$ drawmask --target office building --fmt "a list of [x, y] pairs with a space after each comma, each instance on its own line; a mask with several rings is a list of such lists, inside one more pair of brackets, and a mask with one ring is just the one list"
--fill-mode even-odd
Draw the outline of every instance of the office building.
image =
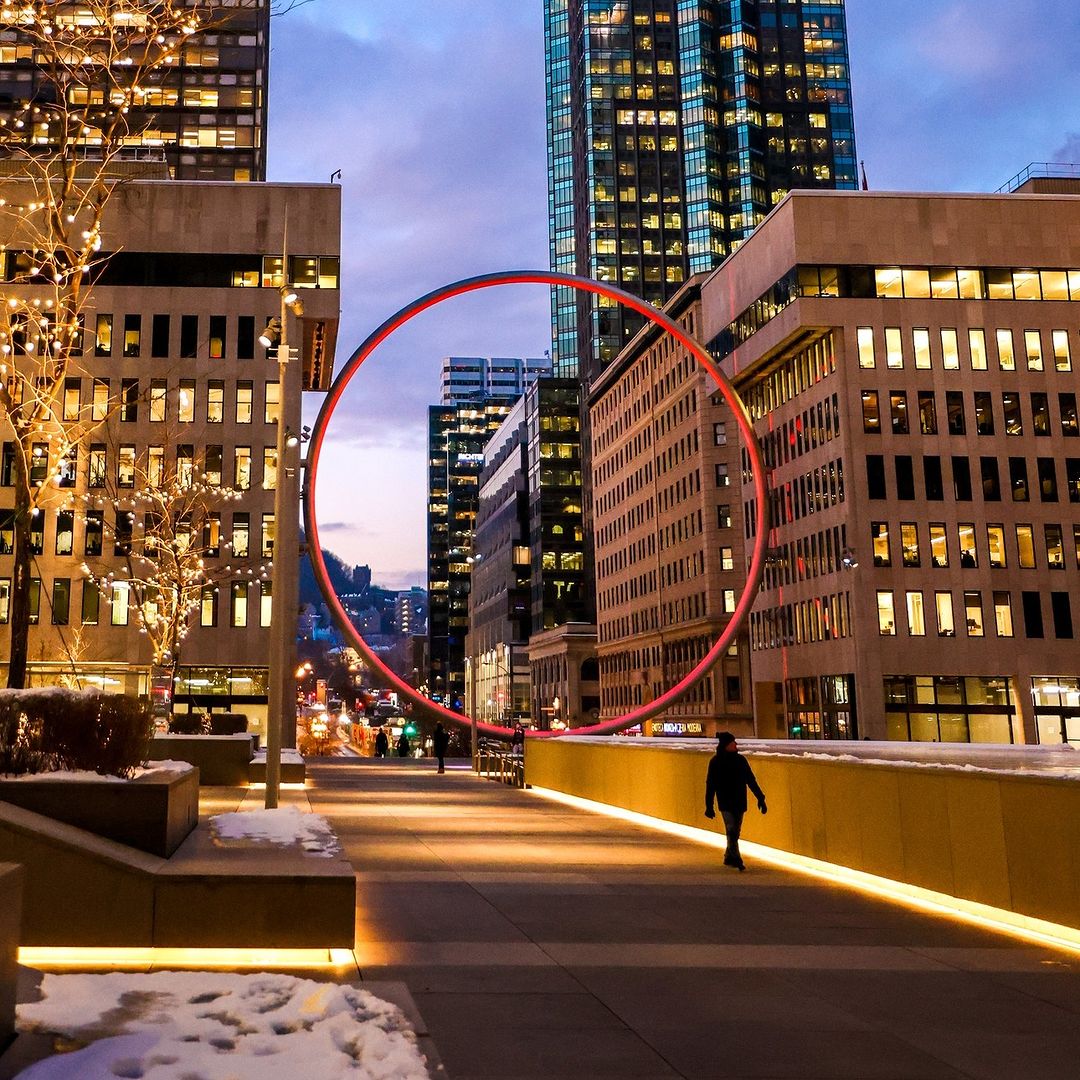
[[[242, 4], [224, 1], [207, 13], [199, 30], [164, 44], [172, 56], [158, 64], [125, 115], [126, 130], [119, 162], [165, 162], [173, 180], [265, 181], [266, 163], [267, 72], [269, 56], [270, 0], [255, 0]], [[65, 133], [58, 114], [48, 108], [58, 92], [45, 58], [17, 20], [5, 23], [0, 33], [0, 157], [18, 157], [26, 146], [33, 146], [35, 154], [55, 153]], [[109, 87], [105, 78], [91, 78], [70, 87], [68, 111], [86, 108], [86, 123], [80, 134], [88, 159], [93, 157], [102, 140], [95, 129], [95, 106]], [[54, 20], [59, 28], [67, 21], [83, 27], [92, 16], [89, 7], [59, 2]], [[116, 28], [127, 27], [130, 16], [118, 8]], [[109, 74], [112, 83], [124, 83], [114, 64]]]
[[[703, 658], [726, 627], [746, 579], [739, 478], [739, 445], [729, 408], [718, 400], [716, 383], [670, 335], [649, 324], [595, 381], [589, 401], [592, 438], [594, 539], [596, 562], [598, 653], [603, 720], [618, 717], [651, 702], [689, 673]], [[748, 640], [743, 632], [716, 667], [684, 698], [643, 728], [646, 735], [711, 736], [719, 726], [741, 734], [754, 734]], [[666, 305], [665, 312], [694, 336], [701, 333], [701, 287], [706, 275], [695, 275]]]
[[493, 398], [516, 400], [534, 380], [551, 372], [551, 358], [546, 356], [539, 358], [462, 357], [444, 357], [442, 363], [441, 386], [441, 401], [443, 405], [472, 401], [482, 401]]
[[[247, 714], [258, 731], [266, 712], [271, 594], [269, 568], [280, 552], [294, 568], [286, 577], [286, 610], [297, 611], [298, 512], [274, 522], [275, 484], [297, 484], [297, 476], [280, 477], [276, 455], [277, 424], [300, 431], [302, 391], [325, 391], [329, 385], [339, 308], [340, 187], [326, 185], [218, 184], [130, 181], [116, 187], [107, 205], [102, 235], [116, 251], [95, 277], [80, 355], [73, 358], [63, 390], [64, 441], [83, 433], [64, 455], [49, 431], [33, 454], [36, 483], [55, 482], [36, 518], [28, 676], [29, 685], [89, 685], [132, 694], [150, 694], [152, 652], [143, 627], [154, 614], [155, 595], [132, 588], [131, 552], [140, 574], [156, 556], [141, 540], [157, 525], [145, 487], [206, 485], [197, 519], [178, 523], [177, 545], [198, 544], [207, 564], [207, 580], [180, 652], [174, 692], [178, 710], [229, 709]], [[8, 617], [12, 570], [13, 442], [4, 441], [0, 463], [0, 655], [10, 656]], [[281, 387], [276, 351], [259, 345], [258, 335], [281, 310], [280, 286], [286, 282], [298, 288], [306, 306], [302, 317], [289, 316], [289, 340], [297, 350]], [[25, 280], [26, 253], [15, 240], [0, 259], [6, 297], [50, 296], [48, 284]], [[17, 359], [28, 343], [28, 327], [13, 328], [5, 323]], [[8, 205], [14, 205], [22, 188], [13, 180], [3, 186]], [[287, 212], [290, 255], [281, 262]], [[217, 500], [218, 487], [231, 493]]]
[[[545, 0], [550, 256], [551, 268], [614, 283], [658, 305], [672, 296], [691, 273], [710, 270], [740, 244], [790, 188], [856, 188], [856, 164], [843, 0], [763, 0], [753, 3], [704, 0], [691, 4], [667, 0]], [[562, 288], [553, 290], [552, 323], [554, 374], [592, 379], [619, 353], [641, 326], [641, 316]]]
[[[702, 334], [748, 405], [770, 469], [772, 518], [765, 580], [749, 621], [758, 734], [798, 737], [1049, 743], [1080, 739], [1080, 667], [1075, 638], [1080, 579], [1080, 432], [1075, 365], [1080, 344], [1080, 194], [947, 195], [791, 192], [754, 234], [702, 287]], [[754, 522], [752, 499], [746, 496], [745, 521]]]

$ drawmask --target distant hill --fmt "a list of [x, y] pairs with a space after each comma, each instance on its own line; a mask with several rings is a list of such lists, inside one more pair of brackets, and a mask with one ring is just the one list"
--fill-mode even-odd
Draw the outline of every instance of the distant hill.
[[[349, 566], [344, 560], [324, 548], [322, 553], [331, 583], [339, 596], [354, 594], [364, 594], [371, 589], [371, 568], [365, 565]], [[316, 583], [310, 561], [306, 556], [300, 559], [299, 598], [301, 605], [309, 604], [319, 608], [323, 603], [322, 595]]]

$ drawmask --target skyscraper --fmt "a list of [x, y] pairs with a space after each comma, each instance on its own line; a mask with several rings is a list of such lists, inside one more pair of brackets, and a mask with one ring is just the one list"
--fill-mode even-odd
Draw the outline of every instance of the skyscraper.
[[[673, 295], [690, 273], [712, 269], [740, 244], [790, 188], [856, 188], [856, 165], [843, 0], [545, 0], [550, 240], [551, 267], [611, 282], [659, 305]], [[552, 305], [554, 374], [593, 380], [641, 327], [640, 315], [556, 288]]]
[[[195, 32], [161, 43], [170, 55], [150, 71], [150, 84], [137, 89], [135, 106], [126, 111], [123, 161], [165, 161], [174, 180], [265, 180], [266, 93], [269, 50], [270, 0], [223, 0], [199, 9], [204, 23]], [[0, 156], [9, 157], [30, 145], [38, 156], [52, 152], [68, 137], [70, 118], [82, 111], [80, 139], [89, 158], [101, 144], [98, 121], [116, 114], [102, 106], [107, 84], [127, 86], [112, 67], [108, 80], [89, 56], [83, 66], [87, 77], [72, 81], [66, 73], [59, 80], [12, 8], [0, 25]], [[144, 48], [137, 35], [138, 13], [96, 0], [92, 4], [57, 3], [51, 17], [59, 36], [66, 26], [77, 27], [78, 41], [86, 41], [86, 27], [101, 23], [103, 32], [115, 31], [132, 35], [133, 48]], [[57, 108], [59, 88], [68, 100]]]

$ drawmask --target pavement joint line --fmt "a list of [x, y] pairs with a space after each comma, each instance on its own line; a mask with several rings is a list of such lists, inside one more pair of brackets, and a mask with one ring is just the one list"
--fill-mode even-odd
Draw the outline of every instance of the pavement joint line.
[[[742, 851], [772, 866], [824, 881], [834, 886], [850, 889], [923, 912], [943, 917], [1075, 955], [1080, 955], [1080, 930], [926, 889], [913, 885], [742, 839], [739, 844]], [[531, 786], [527, 790], [537, 797], [669, 834], [685, 840], [724, 850], [727, 843], [722, 835], [705, 829], [688, 826], [546, 788]]]

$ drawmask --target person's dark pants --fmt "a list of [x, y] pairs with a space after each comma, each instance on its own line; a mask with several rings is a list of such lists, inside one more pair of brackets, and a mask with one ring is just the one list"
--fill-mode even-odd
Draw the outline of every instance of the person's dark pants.
[[738, 845], [744, 813], [736, 811], [722, 810], [721, 815], [724, 822], [727, 840], [727, 846], [724, 861], [725, 865], [742, 866], [742, 860]]
[[445, 772], [444, 754], [437, 754], [438, 768], [438, 772], [441, 773]]

